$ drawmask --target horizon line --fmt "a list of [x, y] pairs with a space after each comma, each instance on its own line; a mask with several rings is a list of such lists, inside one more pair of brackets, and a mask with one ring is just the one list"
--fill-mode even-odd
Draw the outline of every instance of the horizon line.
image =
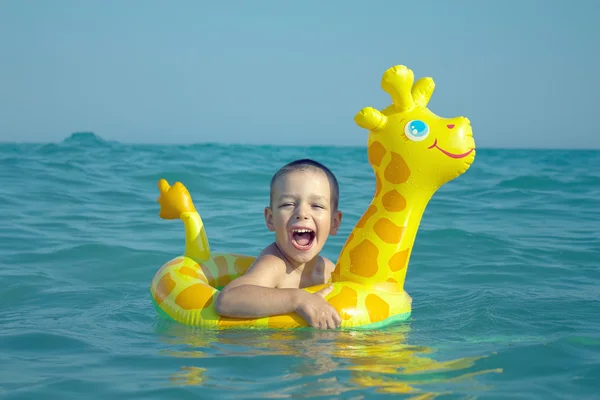
[[[294, 143], [288, 144], [266, 143], [228, 142], [215, 142], [211, 141], [201, 142], [172, 142], [168, 143], [152, 142], [132, 142], [101, 139], [107, 143], [158, 147], [183, 146], [237, 146], [260, 147], [299, 147], [320, 148], [324, 147], [343, 148], [366, 148], [366, 145], [328, 144], [327, 143], [317, 144], [306, 144]], [[475, 150], [521, 150], [542, 151], [557, 150], [580, 151], [600, 151], [600, 147], [540, 147], [518, 146], [511, 147], [503, 146], [485, 145], [487, 146], [477, 146]], [[37, 145], [60, 144], [64, 141], [0, 141], [0, 145]]]
[[[292, 143], [282, 144], [270, 143], [234, 142], [201, 141], [195, 142], [173, 142], [167, 143], [155, 142], [123, 141], [111, 139], [106, 139], [92, 131], [76, 131], [58, 141], [6, 141], [0, 140], [0, 145], [20, 144], [33, 145], [60, 144], [71, 139], [79, 137], [93, 137], [103, 142], [117, 144], [129, 145], [160, 146], [204, 146], [208, 145], [221, 146], [239, 146], [262, 147], [302, 147], [319, 148], [324, 147], [347, 148], [366, 148], [366, 141], [364, 145], [335, 144], [333, 143], [308, 144]], [[520, 146], [508, 147], [504, 145], [497, 146], [491, 145], [485, 146], [476, 146], [476, 150], [533, 150], [537, 151], [550, 150], [591, 151], [599, 151], [600, 147], [540, 147]]]

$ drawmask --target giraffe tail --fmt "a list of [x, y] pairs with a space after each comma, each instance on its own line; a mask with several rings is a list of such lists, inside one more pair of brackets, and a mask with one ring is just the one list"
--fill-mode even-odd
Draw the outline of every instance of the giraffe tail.
[[180, 182], [176, 182], [172, 186], [164, 179], [160, 179], [158, 182], [159, 196], [157, 200], [160, 206], [159, 216], [163, 219], [178, 219], [183, 212], [196, 212], [190, 193], [184, 185]]
[[171, 186], [164, 178], [158, 181], [159, 196], [157, 200], [160, 206], [159, 216], [163, 219], [182, 219], [185, 231], [185, 251], [184, 256], [189, 257], [199, 263], [206, 260], [210, 257], [210, 248], [208, 240], [203, 224], [203, 222], [193, 203], [191, 196], [187, 188], [180, 182], [176, 182]]

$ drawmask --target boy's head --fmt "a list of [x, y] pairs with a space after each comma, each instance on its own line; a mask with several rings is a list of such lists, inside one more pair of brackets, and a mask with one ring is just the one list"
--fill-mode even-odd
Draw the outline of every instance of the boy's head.
[[331, 191], [330, 195], [331, 209], [336, 212], [339, 204], [339, 187], [338, 182], [334, 174], [324, 165], [316, 161], [309, 159], [299, 159], [301, 160], [296, 160], [289, 163], [280, 168], [273, 176], [270, 183], [270, 204], [273, 205], [273, 201], [274, 187], [278, 179], [288, 173], [297, 172], [310, 172], [318, 174], [320, 171], [325, 174], [329, 182], [330, 190]]
[[276, 233], [276, 241], [281, 251], [298, 262], [305, 263], [317, 256], [322, 249], [329, 235], [335, 235], [341, 222], [342, 214], [338, 209], [339, 197], [339, 188], [337, 180], [332, 172], [322, 164], [310, 159], [304, 159], [291, 162], [282, 167], [272, 178], [270, 186], [270, 206], [265, 208], [265, 218], [268, 228]]

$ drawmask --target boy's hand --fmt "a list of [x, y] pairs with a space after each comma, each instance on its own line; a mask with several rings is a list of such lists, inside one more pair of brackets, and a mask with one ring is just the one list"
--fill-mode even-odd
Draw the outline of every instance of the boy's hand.
[[334, 289], [330, 286], [312, 294], [304, 291], [302, 291], [296, 309], [296, 313], [304, 319], [313, 327], [321, 329], [335, 329], [339, 327], [341, 323], [341, 318], [337, 310], [328, 303], [324, 298], [326, 296]]

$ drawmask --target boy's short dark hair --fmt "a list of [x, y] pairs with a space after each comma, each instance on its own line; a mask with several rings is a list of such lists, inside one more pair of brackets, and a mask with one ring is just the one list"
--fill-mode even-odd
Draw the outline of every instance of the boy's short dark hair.
[[333, 207], [333, 211], [337, 211], [339, 200], [339, 187], [338, 182], [334, 174], [324, 165], [311, 159], [299, 159], [286, 164], [275, 173], [270, 182], [271, 204], [272, 202], [272, 193], [274, 184], [278, 178], [287, 173], [297, 171], [311, 171], [320, 170], [324, 172], [328, 178], [331, 188], [331, 203]]

